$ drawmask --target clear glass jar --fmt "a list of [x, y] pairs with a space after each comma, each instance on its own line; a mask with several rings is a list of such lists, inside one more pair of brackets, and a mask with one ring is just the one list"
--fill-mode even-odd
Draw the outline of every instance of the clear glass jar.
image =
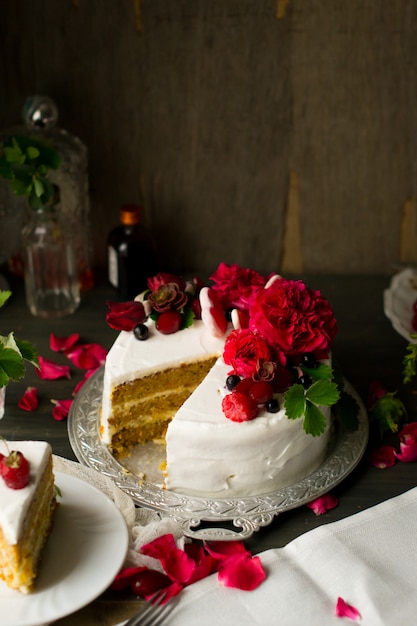
[[79, 277], [74, 240], [69, 222], [60, 213], [56, 206], [49, 206], [32, 212], [30, 222], [22, 229], [22, 245], [23, 249], [25, 286], [27, 304], [31, 313], [35, 316], [46, 318], [55, 317], [61, 317], [73, 313], [77, 308], [80, 302]]

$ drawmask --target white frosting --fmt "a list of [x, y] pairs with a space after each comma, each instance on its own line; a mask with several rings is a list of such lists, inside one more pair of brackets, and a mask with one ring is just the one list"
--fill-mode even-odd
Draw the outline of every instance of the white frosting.
[[166, 488], [184, 493], [222, 497], [242, 496], [269, 492], [293, 482], [310, 473], [324, 458], [330, 438], [330, 411], [323, 408], [328, 422], [326, 432], [319, 437], [304, 434], [302, 418], [290, 421], [282, 410], [275, 414], [263, 412], [253, 420], [237, 423], [226, 418], [222, 411], [221, 402], [225, 389], [225, 381], [230, 370], [221, 357], [224, 341], [208, 336], [202, 322], [195, 322], [192, 327], [170, 335], [160, 335], [151, 321], [149, 338], [145, 341], [138, 341], [132, 333], [121, 332], [108, 354], [105, 367], [102, 416], [102, 440], [110, 445], [112, 434], [107, 422], [111, 414], [110, 398], [113, 387], [167, 367], [174, 367], [211, 353], [220, 356], [208, 375], [177, 413], [167, 429], [167, 469]]
[[[28, 485], [21, 489], [16, 490], [8, 487], [2, 478], [0, 478], [0, 526], [6, 539], [9, 544], [13, 545], [17, 543], [19, 538], [28, 509], [31, 503], [39, 482], [49, 460], [51, 452], [51, 448], [48, 443], [39, 441], [14, 441], [7, 444], [11, 451], [16, 450], [22, 452], [29, 462], [30, 466], [30, 479]], [[5, 443], [0, 441], [0, 452], [7, 457], [8, 453]]]
[[324, 408], [328, 422], [325, 434], [314, 438], [303, 431], [302, 418], [289, 421], [283, 409], [274, 414], [263, 411], [253, 420], [237, 423], [225, 417], [221, 407], [222, 397], [226, 394], [225, 382], [230, 369], [220, 357], [207, 377], [184, 404], [169, 425], [166, 438], [167, 456], [167, 469], [166, 488], [190, 494], [223, 497], [246, 496], [269, 492], [294, 482], [312, 471], [322, 460], [327, 448], [330, 432], [330, 411]]

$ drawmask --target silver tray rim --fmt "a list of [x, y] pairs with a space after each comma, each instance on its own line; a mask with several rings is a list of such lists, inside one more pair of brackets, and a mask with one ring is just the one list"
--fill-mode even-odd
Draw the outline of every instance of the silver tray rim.
[[309, 475], [290, 485], [266, 494], [235, 498], [213, 498], [201, 496], [192, 496], [166, 490], [131, 473], [113, 457], [99, 436], [99, 423], [104, 371], [102, 367], [87, 380], [74, 399], [68, 417], [68, 433], [71, 446], [78, 461], [110, 478], [118, 487], [132, 498], [136, 505], [157, 511], [162, 516], [173, 517], [180, 525], [185, 535], [203, 540], [246, 539], [261, 528], [270, 524], [277, 515], [308, 503], [333, 489], [353, 471], [360, 461], [366, 449], [369, 436], [369, 423], [367, 413], [362, 401], [352, 385], [344, 378], [344, 390], [355, 399], [359, 407], [358, 428], [348, 432], [339, 425], [336, 429], [334, 442], [324, 462]]

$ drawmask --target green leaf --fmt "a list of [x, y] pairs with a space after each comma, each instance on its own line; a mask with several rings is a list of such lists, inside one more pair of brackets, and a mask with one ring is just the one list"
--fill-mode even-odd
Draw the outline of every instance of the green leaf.
[[16, 146], [12, 147], [5, 147], [4, 149], [4, 153], [5, 157], [8, 162], [14, 164], [12, 163], [23, 164], [25, 161], [25, 157], [21, 150], [20, 150], [19, 146]]
[[346, 429], [351, 432], [357, 430], [359, 423], [359, 406], [355, 398], [345, 391], [341, 391], [339, 400], [333, 408], [333, 413], [341, 422]]
[[194, 314], [192, 310], [191, 306], [188, 306], [184, 308], [182, 317], [181, 330], [189, 327], [192, 326], [194, 318]]
[[[4, 386], [10, 378], [15, 381], [23, 377], [25, 372], [25, 366], [22, 357], [19, 352], [12, 348], [7, 347], [0, 343], [0, 386]], [[2, 382], [6, 379], [6, 383]]]
[[326, 425], [326, 418], [320, 408], [313, 403], [307, 400], [306, 406], [305, 415], [303, 424], [305, 433], [309, 434], [314, 437], [319, 436], [325, 431]]
[[303, 364], [302, 370], [307, 374], [314, 380], [322, 379], [325, 380], [332, 380], [333, 376], [332, 368], [328, 365], [323, 363], [318, 363], [317, 367], [311, 368], [305, 367]]
[[40, 198], [44, 192], [44, 186], [42, 182], [39, 178], [34, 178], [33, 182], [34, 186], [34, 190], [37, 197]]
[[[406, 349], [406, 352], [403, 361], [403, 381], [405, 385], [412, 380], [416, 376], [417, 366], [417, 344], [409, 343]], [[417, 339], [417, 335], [410, 335], [412, 338]]]
[[39, 157], [40, 153], [38, 148], [34, 146], [30, 146], [26, 148], [26, 153], [29, 159], [31, 160], [35, 159]]
[[387, 431], [390, 431], [394, 433], [398, 431], [399, 424], [403, 421], [406, 411], [402, 401], [395, 397], [397, 392], [387, 392], [376, 401], [370, 412], [370, 419], [378, 422], [381, 436]]
[[5, 290], [0, 290], [0, 308], [3, 306], [10, 297], [11, 295], [11, 291]]
[[284, 398], [284, 403], [286, 414], [289, 419], [296, 419], [302, 417], [305, 412], [306, 404], [305, 391], [303, 386], [299, 384], [294, 384], [286, 391]]
[[39, 364], [37, 351], [33, 344], [28, 341], [15, 339], [17, 347], [19, 350], [24, 360], [27, 361], [36, 367], [39, 367]]
[[331, 406], [337, 402], [340, 396], [338, 388], [336, 384], [327, 380], [317, 380], [306, 390], [306, 396], [309, 401], [317, 405]]

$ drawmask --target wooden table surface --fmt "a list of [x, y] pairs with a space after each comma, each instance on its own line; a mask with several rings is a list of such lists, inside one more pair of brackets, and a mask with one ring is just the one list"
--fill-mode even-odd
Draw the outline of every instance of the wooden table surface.
[[[402, 383], [402, 364], [407, 342], [395, 332], [383, 312], [383, 292], [390, 282], [390, 276], [302, 276], [309, 287], [320, 290], [332, 303], [338, 322], [339, 331], [334, 346], [334, 356], [346, 377], [353, 385], [362, 398], [366, 397], [369, 384], [372, 380], [379, 380], [388, 391], [398, 390], [398, 396], [404, 401], [410, 421], [417, 420], [417, 399], [412, 383], [405, 387]], [[357, 467], [335, 490], [339, 500], [338, 507], [319, 517], [305, 506], [277, 516], [272, 524], [256, 533], [245, 544], [254, 553], [274, 547], [281, 547], [299, 535], [318, 526], [353, 514], [403, 492], [417, 485], [417, 463], [398, 463], [395, 467], [384, 470], [372, 468], [365, 456]], [[118, 299], [113, 290], [102, 280], [83, 296], [79, 309], [70, 317], [45, 320], [31, 316], [26, 306], [23, 287], [19, 284], [13, 285], [13, 298], [0, 312], [0, 334], [6, 334], [12, 330], [18, 338], [33, 341], [40, 355], [63, 364], [70, 364], [65, 355], [50, 351], [49, 342], [50, 332], [62, 337], [79, 332], [82, 341], [110, 347], [117, 333], [108, 327], [104, 319], [106, 300]], [[74, 387], [83, 376], [83, 372], [71, 365], [71, 380], [42, 381], [30, 366], [23, 381], [9, 384], [6, 395], [6, 413], [0, 424], [0, 436], [9, 439], [42, 439], [51, 442], [54, 454], [76, 460], [68, 439], [66, 421], [55, 421], [52, 416], [52, 400], [71, 398]], [[132, 613], [137, 603], [135, 598], [122, 599], [107, 591], [89, 606], [57, 622], [61, 626], [113, 625]], [[39, 408], [33, 413], [18, 409], [17, 402], [29, 385], [37, 387], [40, 400]]]

